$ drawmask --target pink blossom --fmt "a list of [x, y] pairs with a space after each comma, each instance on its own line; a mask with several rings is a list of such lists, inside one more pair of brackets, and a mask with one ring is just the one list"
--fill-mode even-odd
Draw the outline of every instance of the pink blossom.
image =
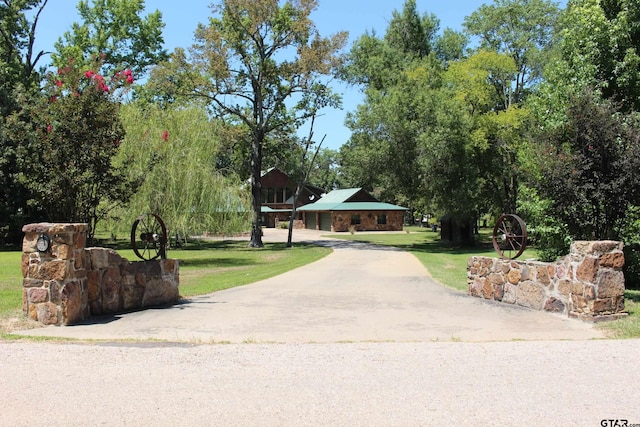
[[93, 70], [89, 70], [84, 73], [85, 77], [89, 78], [90, 79], [94, 77], [95, 73]]
[[47, 127], [47, 133], [48, 133], [52, 132], [53, 128], [52, 125], [49, 124]]
[[126, 82], [129, 84], [133, 84], [134, 82], [134, 80], [132, 76], [130, 75], [129, 74], [126, 78]]
[[52, 96], [51, 98], [50, 96], [50, 102], [52, 102], [52, 103], [57, 101], [57, 97], [56, 96]]
[[170, 131], [166, 130], [162, 133], [162, 138], [166, 143], [168, 140], [169, 136], [169, 132]]
[[55, 82], [54, 82], [56, 86], [61, 87], [63, 86], [63, 82], [60, 80], [55, 80]]

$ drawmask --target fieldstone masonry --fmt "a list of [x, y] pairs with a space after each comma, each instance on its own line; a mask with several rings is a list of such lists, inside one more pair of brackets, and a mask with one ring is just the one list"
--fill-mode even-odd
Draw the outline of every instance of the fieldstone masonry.
[[624, 310], [624, 300], [625, 284], [622, 268], [624, 264], [623, 243], [614, 241], [577, 241], [572, 244], [570, 254], [553, 263], [546, 263], [535, 261], [521, 261], [482, 257], [471, 257], [468, 262], [467, 275], [470, 295], [478, 297], [556, 313], [566, 314], [571, 317], [592, 321], [611, 320], [628, 315]]
[[[22, 262], [23, 284], [23, 312], [31, 318], [47, 325], [69, 325], [94, 316], [135, 310], [146, 307], [175, 303], [179, 298], [179, 261], [170, 259], [139, 262], [129, 262], [110, 249], [100, 248], [86, 248], [87, 224], [62, 224], [40, 223], [23, 226], [24, 233]], [[39, 252], [35, 246], [40, 233], [50, 237], [51, 247], [47, 252]]]

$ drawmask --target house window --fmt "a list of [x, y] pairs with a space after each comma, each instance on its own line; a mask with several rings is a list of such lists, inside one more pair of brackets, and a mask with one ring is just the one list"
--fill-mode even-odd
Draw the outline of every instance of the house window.
[[275, 191], [276, 191], [275, 196], [275, 203], [283, 203], [284, 201], [284, 188], [276, 188]]
[[361, 219], [359, 214], [352, 214], [351, 217], [351, 225], [357, 225], [361, 224]]
[[377, 217], [377, 224], [380, 225], [386, 225], [387, 223], [387, 215], [385, 214], [379, 214]]

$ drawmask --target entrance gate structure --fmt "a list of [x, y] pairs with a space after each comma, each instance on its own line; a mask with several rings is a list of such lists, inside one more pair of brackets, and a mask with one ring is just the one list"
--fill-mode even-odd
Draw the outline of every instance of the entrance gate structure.
[[81, 223], [37, 223], [24, 226], [22, 263], [23, 283], [23, 311], [28, 317], [47, 325], [70, 325], [94, 316], [138, 310], [142, 308], [176, 303], [179, 299], [179, 260], [161, 258], [138, 262], [130, 262], [111, 249], [103, 248], [86, 248], [86, 235], [89, 225]]

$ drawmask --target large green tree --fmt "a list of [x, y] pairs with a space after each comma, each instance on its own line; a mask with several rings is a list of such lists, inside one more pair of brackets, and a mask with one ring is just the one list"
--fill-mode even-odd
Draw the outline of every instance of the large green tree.
[[561, 71], [549, 76], [562, 79], [551, 84], [564, 84], [578, 92], [585, 87], [591, 87], [599, 91], [604, 99], [613, 99], [622, 105], [622, 111], [640, 111], [640, 3], [632, 0], [570, 0], [561, 23], [561, 63], [557, 65]]
[[[46, 53], [43, 51], [35, 52], [34, 48], [37, 25], [41, 14], [46, 5], [48, 0], [5, 0], [0, 3], [0, 96], [4, 96], [18, 83], [29, 88], [39, 83], [40, 75], [37, 68], [39, 62]], [[4, 111], [5, 105], [3, 101], [0, 106]]]
[[142, 77], [150, 67], [165, 59], [167, 55], [162, 46], [164, 42], [162, 34], [165, 25], [162, 20], [162, 13], [157, 10], [142, 17], [146, 7], [144, 0], [91, 0], [80, 0], [77, 7], [81, 22], [73, 23], [71, 31], [67, 31], [55, 44], [56, 52], [52, 54], [53, 64], [61, 69], [71, 62], [80, 69], [85, 69], [99, 57], [104, 65], [101, 72], [107, 75], [113, 75], [119, 70], [130, 69], [137, 78]]
[[45, 52], [34, 50], [35, 36], [39, 18], [48, 1], [44, 0], [5, 0], [0, 3], [0, 243], [17, 243], [22, 237], [21, 229], [24, 222], [31, 220], [31, 209], [27, 206], [28, 190], [17, 180], [19, 153], [23, 142], [11, 135], [6, 123], [7, 117], [19, 109], [22, 101], [38, 90], [41, 76], [40, 62]]
[[263, 247], [260, 223], [261, 205], [261, 177], [264, 145], [270, 135], [286, 129], [294, 130], [316, 114], [321, 108], [340, 106], [339, 97], [331, 91], [328, 80], [340, 62], [339, 52], [346, 42], [346, 33], [342, 32], [330, 37], [322, 37], [309, 17], [318, 5], [317, 0], [291, 0], [282, 4], [276, 0], [224, 0], [212, 6], [213, 15], [207, 25], [199, 25], [195, 35], [196, 42], [190, 50], [190, 56], [182, 49], [176, 50], [166, 68], [165, 78], [183, 82], [177, 89], [188, 89], [188, 96], [203, 98], [218, 116], [229, 118], [247, 129], [251, 137], [250, 157], [251, 161], [252, 225], [250, 247]]
[[341, 178], [346, 185], [366, 188], [385, 200], [413, 206], [421, 189], [419, 165], [418, 139], [431, 118], [432, 100], [428, 95], [428, 91], [440, 84], [441, 66], [434, 53], [439, 25], [438, 19], [432, 14], [419, 15], [414, 0], [407, 0], [404, 4], [402, 11], [394, 11], [384, 37], [380, 39], [373, 34], [366, 34], [356, 41], [349, 52], [343, 74], [346, 80], [361, 87], [365, 94], [365, 101], [355, 111], [348, 114], [346, 123], [352, 132], [351, 139], [340, 149]]

